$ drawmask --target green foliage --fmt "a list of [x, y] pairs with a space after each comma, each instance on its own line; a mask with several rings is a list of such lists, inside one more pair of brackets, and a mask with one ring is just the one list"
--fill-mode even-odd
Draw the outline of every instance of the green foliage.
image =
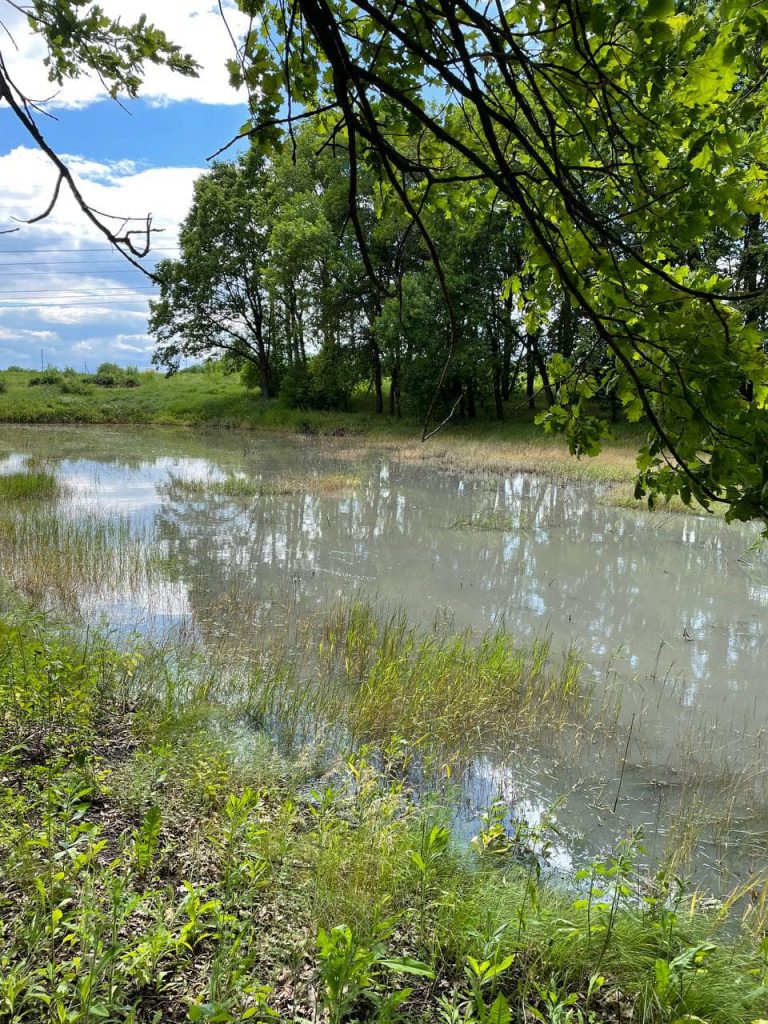
[[58, 385], [62, 383], [63, 377], [58, 371], [50, 370], [41, 374], [31, 377], [28, 382], [29, 387], [36, 387]]
[[83, 385], [92, 385], [103, 388], [131, 388], [138, 387], [140, 382], [138, 376], [134, 375], [127, 375], [122, 373], [118, 376], [110, 374], [98, 373], [94, 375], [87, 375], [82, 378]]
[[134, 842], [134, 854], [136, 866], [139, 875], [143, 877], [148, 873], [158, 847], [162, 822], [162, 816], [159, 806], [153, 805], [147, 812], [140, 827], [137, 831]]
[[317, 356], [311, 357], [304, 363], [298, 363], [286, 368], [281, 385], [282, 399], [289, 408], [321, 410], [349, 410], [352, 393], [359, 379], [359, 366], [337, 347], [323, 349]]
[[145, 63], [163, 64], [180, 74], [196, 76], [198, 66], [191, 56], [169, 41], [163, 32], [151, 25], [144, 14], [133, 24], [124, 24], [121, 19], [112, 19], [97, 5], [91, 5], [82, 0], [33, 0], [26, 12], [31, 27], [42, 36], [48, 51], [44, 61], [50, 81], [61, 84], [65, 78], [76, 78], [83, 74], [94, 73], [105, 83], [113, 97], [123, 92], [132, 97], [136, 95], [141, 83]]

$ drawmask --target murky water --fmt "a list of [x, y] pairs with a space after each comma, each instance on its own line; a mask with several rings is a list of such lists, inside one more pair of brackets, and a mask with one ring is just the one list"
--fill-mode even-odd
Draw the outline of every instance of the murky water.
[[[715, 776], [707, 793], [716, 797], [723, 778], [754, 767], [762, 785], [762, 736], [768, 717], [768, 555], [752, 547], [758, 531], [694, 516], [645, 514], [616, 509], [603, 502], [595, 486], [514, 473], [504, 478], [432, 471], [399, 463], [394, 456], [353, 449], [351, 441], [267, 440], [251, 436], [96, 428], [4, 428], [0, 429], [0, 471], [7, 471], [29, 454], [53, 459], [59, 476], [70, 485], [75, 506], [122, 513], [155, 537], [173, 564], [173, 582], [159, 594], [111, 592], [92, 604], [88, 614], [106, 613], [127, 626], [159, 627], [189, 615], [201, 616], [234, 589], [254, 606], [288, 601], [308, 610], [355, 593], [403, 604], [413, 621], [431, 622], [437, 615], [479, 629], [501, 624], [519, 636], [552, 635], [556, 645], [579, 644], [589, 671], [622, 691], [622, 707], [609, 742], [583, 750], [567, 766], [550, 762], [547, 750], [533, 751], [527, 766], [508, 762], [500, 750], [481, 759], [466, 798], [477, 804], [501, 791], [534, 818], [549, 801], [571, 792], [561, 817], [582, 834], [583, 848], [597, 849], [628, 820], [663, 833], [663, 809], [678, 800], [681, 773], [695, 763]], [[266, 495], [248, 501], [191, 493], [184, 481], [223, 479], [233, 473], [270, 480], [277, 475], [341, 471], [358, 476], [357, 486], [335, 493]], [[742, 787], [739, 826], [750, 837], [740, 873], [761, 863], [766, 801], [753, 775]], [[612, 813], [622, 764], [621, 817]]]

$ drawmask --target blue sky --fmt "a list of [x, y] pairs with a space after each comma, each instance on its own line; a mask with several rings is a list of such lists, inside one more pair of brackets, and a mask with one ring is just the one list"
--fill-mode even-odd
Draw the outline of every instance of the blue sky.
[[[247, 113], [241, 97], [230, 88], [224, 64], [232, 49], [215, 0], [164, 0], [163, 5], [148, 5], [145, 0], [106, 0], [103, 4], [110, 14], [133, 20], [144, 9], [150, 9], [152, 19], [203, 65], [197, 81], [172, 75], [164, 69], [149, 68], [141, 99], [127, 105], [129, 113], [105, 97], [100, 83], [87, 78], [68, 83], [45, 107], [55, 117], [38, 119], [48, 141], [66, 157], [89, 201], [98, 209], [121, 216], [142, 217], [151, 212], [162, 232], [155, 236], [155, 258], [175, 255], [178, 225], [188, 210], [194, 181], [207, 165], [206, 157], [236, 133]], [[151, 282], [111, 250], [65, 195], [46, 221], [0, 237], [0, 367], [11, 365], [39, 367], [41, 363], [92, 370], [104, 360], [147, 367], [151, 361], [152, 340], [147, 333], [147, 300], [154, 292]], [[49, 202], [56, 176], [46, 157], [37, 150], [10, 111], [0, 105], [0, 231], [17, 225], [16, 219], [38, 215]], [[3, 42], [3, 56], [15, 81], [32, 97], [50, 96], [53, 87], [45, 79], [40, 42], [20, 22], [10, 25], [18, 50]], [[231, 26], [238, 30], [238, 15], [230, 9]]]

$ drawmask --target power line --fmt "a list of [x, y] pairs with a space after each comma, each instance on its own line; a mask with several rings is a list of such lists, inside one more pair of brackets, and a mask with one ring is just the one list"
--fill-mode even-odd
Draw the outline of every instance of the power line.
[[[86, 298], [90, 297], [87, 292], [81, 290], [47, 289], [38, 290], [23, 289], [19, 290], [0, 290], [0, 299], [10, 296], [29, 297], [34, 296], [72, 298], [82, 297]], [[99, 294], [104, 296], [133, 295], [140, 297], [153, 297], [155, 293], [151, 292], [142, 292], [137, 289], [123, 288], [100, 290]]]
[[[27, 302], [19, 301], [12, 304], [5, 303], [0, 298], [0, 309], [12, 311], [17, 310], [24, 312], [38, 309], [53, 308], [60, 309], [79, 308], [86, 309], [90, 306], [94, 309], [103, 310], [106, 304], [93, 301], [81, 303], [69, 301], [63, 302], [42, 302], [31, 300]], [[123, 298], [109, 299], [109, 306], [126, 303], [133, 304], [140, 300]]]
[[143, 281], [143, 276], [135, 270], [119, 268], [121, 269], [105, 269], [89, 270], [85, 272], [82, 270], [51, 270], [44, 274], [30, 274], [25, 271], [21, 271], [17, 272], [13, 271], [6, 273], [0, 270], [0, 277], [40, 277], [69, 275], [82, 276], [87, 277], [101, 275], [105, 275], [131, 274], [136, 276], [138, 280]]
[[[16, 253], [24, 254], [47, 253], [70, 253], [91, 252], [108, 253], [117, 255], [121, 255], [121, 251], [115, 248], [107, 248], [103, 247], [93, 248], [74, 248], [44, 248], [22, 249], [12, 249], [0, 250], [0, 255], [13, 255]], [[153, 246], [147, 256], [153, 252], [166, 251], [174, 251], [179, 248], [179, 244], [167, 247], [157, 246]]]
[[124, 260], [111, 261], [101, 260], [94, 260], [72, 261], [61, 260], [59, 261], [49, 261], [45, 262], [31, 261], [0, 262], [0, 268], [21, 267], [37, 267], [44, 268], [48, 267], [55, 268], [59, 266], [70, 266], [80, 268], [85, 268], [103, 265], [106, 267], [113, 267], [120, 268], [120, 272], [140, 273], [136, 269], [124, 267]]

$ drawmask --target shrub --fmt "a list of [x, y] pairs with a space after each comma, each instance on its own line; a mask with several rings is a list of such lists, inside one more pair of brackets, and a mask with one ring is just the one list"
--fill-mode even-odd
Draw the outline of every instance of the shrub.
[[93, 393], [93, 388], [88, 383], [73, 376], [67, 375], [66, 379], [62, 380], [60, 387], [61, 394], [72, 395], [87, 395]]
[[359, 372], [356, 359], [338, 349], [330, 347], [308, 360], [306, 366], [299, 364], [285, 369], [281, 383], [281, 393], [284, 403], [292, 408], [323, 410], [348, 410], [352, 393], [359, 378]]
[[122, 374], [117, 375], [96, 373], [96, 374], [82, 378], [86, 384], [90, 384], [104, 388], [131, 388], [139, 386], [139, 380], [137, 376], [130, 376]]
[[0, 375], [0, 394], [5, 393], [8, 389], [7, 382], [4, 375]]
[[108, 376], [119, 377], [123, 375], [124, 371], [119, 365], [113, 362], [103, 362], [98, 367], [96, 373], [97, 376]]
[[29, 379], [29, 387], [38, 386], [56, 386], [60, 384], [62, 380], [62, 375], [57, 371], [47, 370], [40, 374]]

